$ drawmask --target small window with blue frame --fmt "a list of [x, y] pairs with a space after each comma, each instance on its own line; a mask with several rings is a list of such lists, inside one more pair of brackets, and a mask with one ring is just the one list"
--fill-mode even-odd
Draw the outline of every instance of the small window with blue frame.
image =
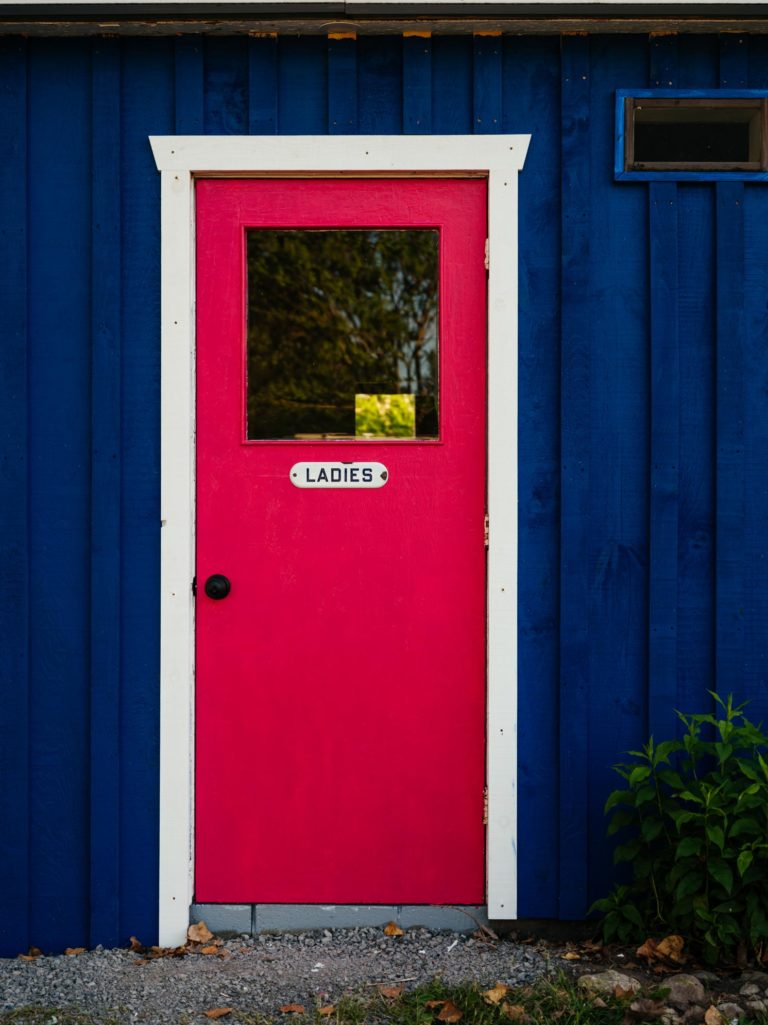
[[684, 92], [669, 90], [618, 90], [616, 105], [616, 132], [615, 177], [622, 180], [768, 180], [768, 92], [751, 90], [740, 91]]

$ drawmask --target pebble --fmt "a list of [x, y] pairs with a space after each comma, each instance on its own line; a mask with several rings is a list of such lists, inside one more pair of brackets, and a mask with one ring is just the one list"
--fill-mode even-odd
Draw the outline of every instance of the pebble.
[[124, 949], [96, 949], [77, 956], [46, 956], [30, 962], [0, 958], [0, 1012], [31, 1006], [63, 1007], [76, 1006], [87, 1013], [129, 1025], [141, 1019], [142, 1025], [164, 1025], [215, 1007], [229, 1006], [251, 1014], [272, 1014], [285, 1003], [303, 1003], [309, 1011], [319, 1001], [330, 1004], [347, 990], [359, 991], [373, 984], [417, 986], [427, 984], [438, 975], [448, 985], [472, 982], [488, 987], [499, 981], [514, 987], [532, 983], [548, 973], [548, 959], [536, 949], [504, 939], [490, 944], [450, 932], [435, 933], [421, 928], [409, 929], [403, 937], [384, 938], [380, 929], [364, 928], [348, 930], [333, 929], [301, 934], [261, 934], [254, 938], [238, 936], [224, 943], [225, 958], [192, 954], [179, 958], [161, 958], [137, 965], [141, 957]]

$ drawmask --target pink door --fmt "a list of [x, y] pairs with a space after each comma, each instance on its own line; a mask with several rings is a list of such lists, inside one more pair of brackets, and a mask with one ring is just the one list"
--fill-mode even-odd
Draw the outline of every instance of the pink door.
[[479, 180], [206, 180], [197, 184], [197, 422], [196, 901], [243, 903], [483, 903], [484, 888], [486, 341], [486, 184]]

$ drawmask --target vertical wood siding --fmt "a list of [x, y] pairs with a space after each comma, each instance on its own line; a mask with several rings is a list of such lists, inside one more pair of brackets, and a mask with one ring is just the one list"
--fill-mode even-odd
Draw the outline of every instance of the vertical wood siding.
[[611, 868], [602, 812], [614, 762], [653, 731], [660, 737], [676, 730], [672, 708], [707, 708], [709, 688], [748, 699], [756, 719], [768, 713], [768, 262], [768, 190], [760, 184], [616, 183], [612, 179], [613, 93], [617, 87], [768, 87], [768, 40], [764, 37], [412, 37], [401, 38], [0, 39], [0, 324], [0, 510], [0, 671], [4, 690], [0, 727], [0, 954], [13, 955], [33, 943], [47, 949], [155, 938], [157, 900], [159, 568], [159, 183], [146, 138], [150, 133], [390, 133], [529, 132], [534, 136], [520, 184], [520, 916], [577, 918], [603, 889]]

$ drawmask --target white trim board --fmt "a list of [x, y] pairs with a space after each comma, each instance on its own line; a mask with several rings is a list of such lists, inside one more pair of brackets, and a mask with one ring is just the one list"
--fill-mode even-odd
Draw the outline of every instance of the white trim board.
[[489, 919], [516, 918], [517, 906], [517, 310], [518, 303], [517, 186], [531, 136], [276, 136], [268, 137], [162, 136], [149, 139], [161, 178], [161, 651], [159, 944], [171, 946], [184, 942], [193, 895], [194, 703], [194, 603], [190, 585], [194, 576], [195, 494], [194, 176], [198, 175], [249, 176], [294, 175], [480, 175], [488, 178], [489, 265], [488, 288], [488, 508], [491, 527], [488, 564], [487, 665], [487, 779], [488, 783], [487, 898]]

